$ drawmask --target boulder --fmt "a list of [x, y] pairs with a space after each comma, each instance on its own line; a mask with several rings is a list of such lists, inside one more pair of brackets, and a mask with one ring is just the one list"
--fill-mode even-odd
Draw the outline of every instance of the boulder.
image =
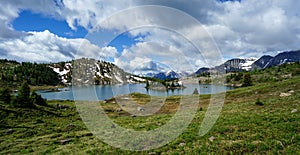
[[16, 130], [11, 129], [7, 129], [6, 132], [6, 133], [10, 134], [14, 132]]
[[282, 93], [281, 92], [280, 97], [287, 97], [293, 95], [290, 93]]
[[146, 110], [142, 107], [138, 107], [137, 110], [140, 111], [144, 111]]
[[180, 143], [178, 146], [182, 147], [186, 145], [186, 143]]
[[60, 140], [59, 143], [63, 145], [73, 140], [69, 138], [69, 139]]
[[212, 142], [216, 139], [214, 136], [212, 136], [208, 139]]

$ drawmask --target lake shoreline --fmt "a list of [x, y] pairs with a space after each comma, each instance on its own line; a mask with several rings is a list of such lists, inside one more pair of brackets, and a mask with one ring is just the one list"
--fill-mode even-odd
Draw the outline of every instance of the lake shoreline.
[[[214, 94], [222, 92], [229, 90], [235, 89], [235, 87], [217, 85], [189, 84], [185, 85], [186, 88], [182, 89], [168, 89], [160, 90], [146, 89], [144, 84], [129, 84], [125, 85], [116, 85], [94, 86], [86, 87], [88, 86], [79, 87], [75, 87], [79, 89], [74, 89], [74, 87], [70, 87], [56, 88], [53, 90], [40, 90], [36, 92], [42, 96], [42, 97], [48, 100], [96, 100], [100, 101], [112, 98], [116, 96], [134, 93], [135, 92], [152, 96], [162, 96], [169, 97], [167, 96], [186, 95], [192, 95], [196, 88], [200, 94]], [[74, 96], [75, 93], [78, 96]]]

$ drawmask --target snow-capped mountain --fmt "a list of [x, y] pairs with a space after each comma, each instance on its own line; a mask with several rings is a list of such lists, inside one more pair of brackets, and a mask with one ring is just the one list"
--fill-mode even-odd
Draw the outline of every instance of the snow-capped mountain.
[[71, 76], [72, 63], [70, 62], [60, 62], [62, 63], [54, 64], [50, 65], [50, 68], [52, 68], [54, 72], [58, 73], [62, 80], [62, 83], [67, 84], [67, 83], [71, 83], [72, 75]]
[[184, 77], [184, 73], [176, 73], [175, 71], [171, 70], [167, 72], [161, 72], [154, 75], [151, 77], [163, 80], [169, 80], [181, 78], [183, 75]]
[[274, 57], [270, 56], [264, 56], [262, 57], [252, 65], [252, 67], [253, 69], [257, 68], [258, 69], [262, 69], [271, 67], [281, 65], [287, 63], [295, 62], [300, 61], [300, 50], [296, 51], [294, 51], [284, 52], [280, 53]]
[[222, 64], [213, 68], [200, 68], [197, 72], [193, 73], [181, 72], [175, 72], [173, 69], [167, 72], [153, 73], [147, 73], [140, 76], [134, 75], [126, 72], [117, 66], [111, 63], [103, 61], [97, 61], [93, 59], [87, 59], [83, 58], [69, 62], [62, 62], [49, 65], [61, 78], [64, 84], [71, 84], [73, 81], [73, 84], [97, 84], [101, 85], [110, 84], [119, 84], [134, 83], [147, 82], [143, 77], [150, 77], [157, 78], [163, 80], [167, 80], [178, 79], [190, 75], [198, 75], [202, 73], [206, 73], [212, 71], [222, 71], [231, 72], [248, 71], [256, 69], [261, 69], [281, 65], [285, 63], [288, 63], [300, 61], [300, 50], [296, 51], [284, 52], [279, 54], [274, 57], [270, 56], [263, 56], [259, 59], [252, 58], [244, 59], [240, 59], [238, 58], [229, 60]]
[[248, 71], [256, 69], [262, 69], [270, 67], [282, 65], [282, 64], [295, 62], [300, 61], [300, 50], [296, 51], [292, 51], [284, 52], [280, 53], [274, 57], [266, 55], [258, 59], [254, 58], [242, 59], [237, 58], [226, 61], [225, 63], [210, 69], [206, 68], [201, 68], [194, 74], [198, 75], [202, 73], [202, 72], [215, 71], [219, 71], [221, 72], [226, 71], [226, 73], [231, 72]]
[[258, 69], [266, 68], [266, 67], [269, 63], [272, 58], [273, 60], [273, 57], [268, 55], [264, 55], [266, 56], [263, 56], [251, 65], [252, 70], [253, 69], [257, 68]]
[[95, 84], [100, 85], [113, 84], [117, 84], [136, 83], [145, 82], [146, 80], [138, 76], [134, 75], [133, 75], [124, 71], [115, 65], [111, 63], [103, 61], [97, 61], [93, 59], [87, 59], [83, 58], [70, 62], [63, 62], [55, 64], [51, 64], [50, 66], [54, 71], [60, 75], [63, 83], [66, 84], [71, 84], [71, 83], [80, 85]]
[[245, 59], [245, 63], [241, 63], [241, 68], [247, 71], [251, 70], [252, 68], [252, 64], [258, 60], [255, 58], [248, 58], [250, 59]]
[[219, 65], [221, 66], [216, 66], [216, 67], [212, 69], [214, 70], [223, 71], [225, 70], [227, 72], [235, 72], [242, 71], [246, 70], [247, 71], [251, 70], [252, 67], [250, 66], [258, 59], [253, 58], [245, 59], [234, 58], [236, 59], [232, 59], [227, 61], [223, 64]]

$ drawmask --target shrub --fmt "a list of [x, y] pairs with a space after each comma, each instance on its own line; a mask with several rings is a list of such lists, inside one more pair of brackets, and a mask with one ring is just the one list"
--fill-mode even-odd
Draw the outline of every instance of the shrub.
[[258, 98], [255, 103], [256, 105], [263, 106], [264, 104], [262, 101], [261, 102], [259, 98]]
[[234, 81], [240, 81], [243, 75], [242, 73], [237, 73], [239, 74], [235, 74], [234, 77]]
[[40, 105], [44, 106], [47, 105], [46, 100], [41, 97], [42, 96], [38, 94], [34, 91], [33, 91], [30, 97], [31, 98], [31, 102], [34, 104]]
[[242, 87], [252, 86], [252, 82], [251, 75], [248, 73], [243, 76], [243, 80]]

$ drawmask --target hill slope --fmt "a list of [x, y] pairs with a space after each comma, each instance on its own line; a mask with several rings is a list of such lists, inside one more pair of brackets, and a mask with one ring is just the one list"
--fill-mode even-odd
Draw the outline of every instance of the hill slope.
[[[176, 154], [296, 154], [300, 152], [299, 145], [300, 137], [299, 132], [299, 123], [300, 117], [299, 112], [300, 84], [300, 75], [275, 82], [269, 81], [265, 83], [259, 83], [255, 86], [236, 89], [227, 92], [225, 103], [219, 118], [214, 126], [205, 136], [201, 137], [197, 134], [207, 109], [210, 98], [210, 95], [202, 95], [196, 115], [189, 127], [176, 139], [163, 147], [153, 150], [140, 152], [126, 151], [111, 147], [95, 137], [85, 126], [80, 117], [73, 102], [67, 101], [48, 101], [49, 106], [38, 106], [34, 109], [14, 108], [0, 102], [0, 154], [68, 154]], [[108, 116], [116, 123], [125, 128], [144, 131], [154, 129], [163, 125], [172, 118], [180, 102], [180, 96], [175, 96], [166, 98], [165, 104], [158, 113], [152, 116], [142, 117], [132, 117], [125, 111], [116, 109], [120, 108], [115, 99], [100, 103], [105, 110]], [[156, 100], [156, 97], [152, 97], [140, 94], [132, 94], [131, 97], [140, 104], [144, 104], [151, 100]], [[255, 105], [258, 98], [264, 105]]]

